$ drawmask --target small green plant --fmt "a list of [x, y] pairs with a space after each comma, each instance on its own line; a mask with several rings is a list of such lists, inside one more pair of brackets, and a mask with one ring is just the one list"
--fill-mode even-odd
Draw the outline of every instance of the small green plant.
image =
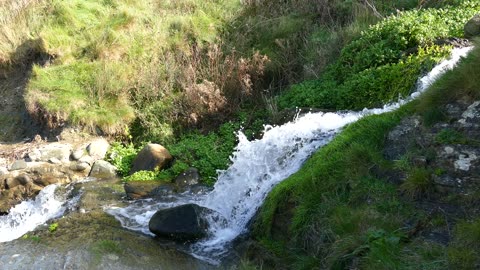
[[158, 180], [158, 175], [159, 171], [158, 170], [152, 171], [141, 170], [136, 172], [131, 175], [127, 176], [123, 178], [123, 181], [147, 181]]
[[437, 134], [435, 138], [435, 142], [439, 144], [466, 144], [468, 141], [463, 134], [455, 130], [451, 129], [443, 129]]
[[122, 176], [126, 176], [129, 174], [133, 161], [137, 154], [139, 150], [131, 143], [125, 144], [118, 142], [113, 142], [107, 154], [107, 160], [113, 164], [117, 169], [118, 173]]
[[59, 225], [58, 223], [53, 223], [49, 225], [48, 229], [50, 233], [52, 233], [56, 231]]
[[402, 191], [404, 191], [409, 197], [416, 198], [421, 195], [430, 192], [433, 187], [433, 181], [431, 175], [432, 174], [429, 170], [421, 168], [413, 168], [408, 174], [406, 179], [404, 183], [400, 187]]

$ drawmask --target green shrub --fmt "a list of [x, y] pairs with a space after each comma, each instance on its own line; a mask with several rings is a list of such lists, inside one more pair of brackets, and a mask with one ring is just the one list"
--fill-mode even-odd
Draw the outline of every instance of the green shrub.
[[325, 109], [359, 109], [378, 106], [405, 96], [411, 93], [414, 88], [417, 78], [424, 72], [432, 68], [436, 62], [448, 55], [449, 47], [440, 47], [432, 44], [436, 39], [463, 35], [463, 26], [480, 8], [480, 2], [466, 1], [453, 8], [416, 10], [401, 12], [386, 19], [364, 31], [361, 36], [344, 47], [338, 60], [327, 68], [325, 74], [318, 80], [304, 82], [294, 85], [279, 97], [279, 108], [304, 107], [315, 107]]
[[114, 165], [117, 169], [118, 174], [123, 177], [126, 177], [129, 173], [132, 166], [132, 163], [136, 156], [139, 151], [139, 149], [135, 147], [132, 143], [127, 144], [123, 144], [119, 142], [113, 142], [107, 154], [107, 160]]
[[232, 153], [237, 141], [235, 133], [239, 128], [239, 124], [227, 123], [222, 125], [217, 132], [211, 132], [206, 135], [204, 135], [197, 133], [192, 133], [185, 135], [179, 139], [177, 143], [165, 146], [176, 159], [176, 163], [181, 162], [190, 166], [198, 169], [202, 178], [205, 183], [212, 184], [215, 182], [217, 175], [217, 170], [226, 169], [230, 163], [229, 157]]

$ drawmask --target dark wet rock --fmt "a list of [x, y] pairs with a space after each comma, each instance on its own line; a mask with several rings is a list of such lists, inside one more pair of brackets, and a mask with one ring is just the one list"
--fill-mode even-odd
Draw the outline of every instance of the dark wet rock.
[[434, 43], [441, 46], [450, 45], [454, 47], [460, 48], [465, 47], [472, 46], [472, 41], [471, 43], [468, 39], [460, 38], [452, 37], [454, 38], [444, 38], [435, 40]]
[[156, 169], [161, 170], [169, 165], [173, 158], [169, 152], [166, 148], [158, 144], [147, 144], [138, 154], [136, 158], [134, 159], [130, 173], [131, 174], [143, 170], [152, 171]]
[[194, 185], [188, 186], [178, 192], [184, 192], [195, 195], [203, 195], [208, 193], [212, 191], [214, 187], [210, 187], [205, 185], [199, 184]]
[[194, 185], [199, 184], [200, 180], [200, 176], [198, 170], [195, 168], [189, 168], [184, 172], [177, 176], [174, 181], [175, 185], [181, 190], [181, 189], [185, 189], [186, 187]]
[[116, 176], [116, 167], [109, 163], [109, 162], [102, 160], [97, 160], [93, 165], [93, 166], [90, 172], [89, 177], [102, 178], [111, 178]]
[[153, 215], [149, 223], [149, 230], [156, 235], [160, 237], [170, 239], [175, 241], [184, 242], [194, 241], [203, 238], [207, 235], [208, 225], [205, 215], [210, 214], [212, 210], [193, 204], [187, 204], [171, 208], [159, 210]]
[[147, 198], [151, 197], [155, 195], [154, 191], [160, 187], [165, 186], [169, 186], [169, 184], [161, 182], [155, 181], [131, 181], [124, 184], [124, 189], [129, 199], [136, 199]]
[[24, 160], [17, 160], [11, 165], [10, 170], [11, 171], [20, 170], [28, 168], [27, 167], [27, 162]]
[[91, 156], [95, 159], [101, 159], [105, 158], [105, 156], [110, 146], [110, 145], [107, 140], [103, 139], [98, 139], [94, 141], [93, 141], [87, 146], [86, 150], [87, 150], [89, 155]]
[[476, 36], [480, 36], [480, 14], [476, 14], [473, 18], [468, 21], [464, 27], [464, 36], [467, 38], [471, 38]]
[[158, 198], [162, 198], [169, 195], [176, 193], [176, 189], [173, 185], [169, 184], [164, 184], [154, 188], [148, 195], [149, 197]]

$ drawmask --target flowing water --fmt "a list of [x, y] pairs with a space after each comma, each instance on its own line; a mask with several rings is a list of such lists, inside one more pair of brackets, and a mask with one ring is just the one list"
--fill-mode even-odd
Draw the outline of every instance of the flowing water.
[[228, 251], [233, 240], [247, 231], [247, 225], [263, 202], [267, 194], [275, 185], [297, 171], [308, 157], [315, 151], [332, 140], [339, 131], [346, 125], [368, 115], [385, 113], [396, 109], [420, 95], [424, 91], [442, 74], [446, 71], [453, 68], [460, 58], [466, 55], [471, 48], [453, 49], [451, 59], [442, 62], [425, 76], [419, 79], [416, 91], [410, 96], [395, 103], [385, 105], [383, 108], [367, 109], [358, 112], [316, 113], [308, 113], [292, 121], [281, 126], [266, 126], [262, 140], [248, 141], [240, 131], [238, 135], [239, 143], [231, 159], [232, 164], [227, 170], [219, 172], [218, 179], [212, 192], [201, 197], [179, 196], [174, 201], [164, 202], [159, 202], [151, 200], [136, 201], [127, 207], [121, 208], [112, 207], [106, 211], [116, 217], [127, 228], [149, 234], [148, 223], [151, 217], [157, 210], [187, 203], [195, 203], [214, 210], [223, 216], [222, 222], [218, 222], [216, 218], [210, 218], [209, 237], [191, 246], [189, 251], [193, 256], [216, 264]]
[[[194, 196], [187, 194], [171, 195], [162, 201], [148, 200], [138, 200], [125, 205], [119, 195], [110, 201], [101, 203], [103, 210], [120, 221], [122, 226], [133, 231], [138, 231], [149, 237], [148, 223], [152, 215], [158, 210], [188, 203], [194, 203], [214, 210], [223, 217], [221, 222], [211, 216], [210, 220], [209, 237], [186, 248], [187, 253], [215, 265], [228, 253], [233, 241], [240, 235], [246, 232], [249, 222], [263, 202], [268, 193], [275, 185], [297, 171], [311, 154], [332, 140], [344, 126], [368, 115], [377, 114], [392, 111], [415, 98], [442, 74], [447, 70], [452, 68], [461, 57], [466, 55], [471, 48], [453, 49], [451, 59], [442, 62], [424, 77], [419, 79], [417, 90], [410, 96], [395, 103], [386, 105], [382, 108], [368, 109], [356, 112], [318, 113], [308, 113], [290, 122], [280, 126], [265, 126], [265, 131], [262, 139], [250, 141], [239, 131], [238, 135], [239, 143], [231, 158], [232, 165], [226, 170], [220, 172], [213, 191], [207, 194]], [[76, 199], [66, 199], [67, 195], [59, 196], [55, 193], [56, 186], [52, 185], [44, 189], [34, 201], [26, 201], [14, 207], [9, 215], [0, 217], [0, 242], [6, 242], [18, 238], [41, 224], [63, 215], [74, 203]], [[125, 239], [130, 239], [131, 235], [122, 232]], [[100, 214], [92, 210], [97, 220]], [[78, 254], [84, 254], [86, 250], [80, 250]], [[69, 222], [61, 225], [67, 227]], [[190, 261], [185, 265], [188, 269]]]

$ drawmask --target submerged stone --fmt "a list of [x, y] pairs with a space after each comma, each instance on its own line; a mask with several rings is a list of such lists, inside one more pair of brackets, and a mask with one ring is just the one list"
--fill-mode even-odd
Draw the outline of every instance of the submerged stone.
[[171, 208], [159, 210], [153, 215], [149, 223], [149, 230], [157, 236], [177, 241], [184, 242], [195, 241], [204, 237], [207, 235], [208, 225], [205, 215], [210, 214], [212, 210], [193, 204], [187, 204]]
[[175, 184], [180, 191], [185, 189], [190, 186], [194, 185], [199, 184], [200, 180], [200, 176], [198, 170], [195, 168], [190, 168], [185, 171], [176, 177], [174, 181]]

